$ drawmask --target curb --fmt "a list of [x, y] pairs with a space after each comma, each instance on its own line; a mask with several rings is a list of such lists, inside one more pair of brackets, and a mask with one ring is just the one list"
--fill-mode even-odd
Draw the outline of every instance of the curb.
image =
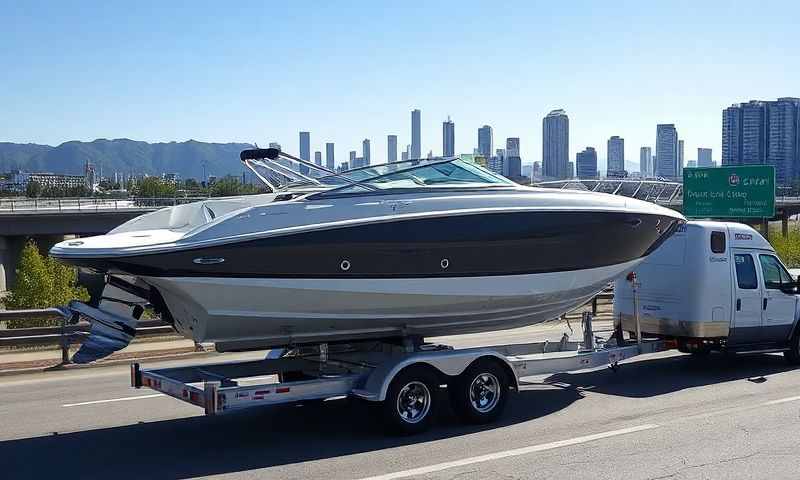
[[190, 351], [184, 352], [159, 354], [158, 350], [154, 350], [152, 355], [135, 356], [127, 358], [120, 358], [107, 360], [100, 363], [57, 365], [51, 365], [14, 369], [2, 370], [2, 366], [0, 366], [0, 377], [28, 374], [43, 373], [54, 371], [65, 371], [98, 368], [128, 364], [138, 361], [150, 360], [155, 361], [163, 361], [196, 358], [214, 355], [219, 355], [214, 351]]

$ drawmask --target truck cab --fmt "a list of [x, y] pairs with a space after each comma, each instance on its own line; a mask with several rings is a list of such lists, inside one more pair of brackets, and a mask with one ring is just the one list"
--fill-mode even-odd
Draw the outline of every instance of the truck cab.
[[[681, 350], [697, 353], [718, 349], [741, 351], [769, 350], [786, 351], [797, 345], [797, 321], [800, 317], [798, 285], [771, 246], [757, 231], [746, 225], [729, 222], [693, 221], [686, 224], [643, 262], [636, 270], [640, 325], [642, 333], [677, 340]], [[625, 330], [635, 332], [633, 283], [621, 277], [615, 283], [614, 314]]]

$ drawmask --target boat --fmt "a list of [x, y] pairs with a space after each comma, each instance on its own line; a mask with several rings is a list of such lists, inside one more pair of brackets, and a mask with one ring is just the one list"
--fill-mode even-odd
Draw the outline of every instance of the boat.
[[[266, 194], [209, 200], [166, 208], [133, 219], [104, 235], [69, 240], [56, 244], [49, 253], [60, 261], [95, 273], [101, 281], [143, 299], [181, 334], [198, 342], [214, 342], [218, 352], [263, 349], [280, 346], [374, 339], [442, 336], [514, 328], [553, 319], [583, 304], [617, 277], [631, 270], [686, 221], [677, 211], [634, 199], [586, 191], [546, 189], [519, 185], [461, 157], [413, 160], [366, 167], [337, 173], [273, 148], [242, 151], [241, 159], [272, 192]], [[94, 293], [93, 298], [108, 298], [108, 294]]]

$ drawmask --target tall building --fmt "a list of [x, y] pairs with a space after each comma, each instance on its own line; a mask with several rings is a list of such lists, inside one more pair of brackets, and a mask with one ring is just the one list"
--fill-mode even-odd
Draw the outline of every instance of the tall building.
[[454, 156], [455, 149], [454, 144], [454, 124], [448, 115], [448, 119], [443, 123], [443, 157], [449, 157]]
[[769, 103], [768, 109], [767, 150], [767, 159], [766, 163], [775, 166], [776, 182], [783, 185], [792, 184], [800, 175], [800, 98], [780, 98], [776, 101]]
[[510, 137], [506, 139], [505, 160], [505, 167], [506, 171], [505, 175], [510, 178], [518, 178], [522, 176], [522, 165], [520, 153], [520, 139], [517, 137]]
[[362, 142], [362, 154], [363, 164], [360, 166], [369, 166], [371, 163], [370, 139], [364, 139]]
[[302, 132], [302, 130], [299, 134], [299, 157], [303, 160], [310, 161], [311, 157], [310, 144], [310, 132]]
[[598, 170], [597, 167], [597, 153], [593, 147], [587, 147], [582, 151], [577, 153], [575, 162], [577, 178], [580, 179], [593, 179], [597, 177]]
[[543, 177], [553, 179], [563, 179], [568, 178], [569, 154], [569, 120], [567, 115], [563, 109], [558, 109], [550, 112], [543, 120], [543, 153], [542, 157], [543, 165]]
[[697, 148], [697, 160], [696, 164], [700, 167], [712, 167], [712, 148]]
[[647, 177], [653, 175], [652, 153], [651, 147], [640, 147], [640, 173], [642, 177]]
[[397, 162], [397, 135], [387, 135], [387, 162]]
[[568, 163], [567, 174], [567, 179], [571, 179], [575, 178], [575, 166], [573, 161], [569, 161]]
[[330, 170], [334, 170], [335, 166], [334, 147], [334, 143], [328, 142], [326, 145], [326, 168]]
[[484, 125], [478, 129], [478, 153], [488, 159], [492, 154], [493, 148], [493, 136], [492, 127], [488, 125]]
[[625, 172], [624, 147], [624, 139], [618, 136], [611, 136], [607, 142], [607, 177], [619, 177], [624, 176]]
[[678, 144], [678, 169], [677, 176], [682, 178], [683, 174], [684, 162], [684, 141], [679, 139]]
[[314, 163], [319, 166], [322, 166], [322, 155], [321, 151], [315, 151], [314, 154]]
[[349, 168], [354, 169], [352, 168], [356, 168], [360, 165], [357, 165], [357, 156], [356, 158], [357, 152], [355, 151], [350, 151], [349, 154], [349, 163], [348, 161]]
[[678, 135], [674, 124], [657, 124], [656, 152], [655, 175], [672, 179], [678, 177]]
[[421, 159], [421, 112], [418, 108], [411, 111], [411, 147], [409, 154], [410, 159]]
[[761, 101], [755, 100], [745, 103], [735, 104], [723, 110], [722, 129], [722, 165], [763, 164], [775, 165], [776, 183], [780, 185], [792, 184], [800, 175], [800, 98], [784, 97], [773, 101]]

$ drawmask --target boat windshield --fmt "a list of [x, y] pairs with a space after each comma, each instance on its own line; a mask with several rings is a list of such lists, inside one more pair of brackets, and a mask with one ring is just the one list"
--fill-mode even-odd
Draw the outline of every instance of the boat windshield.
[[326, 190], [315, 195], [321, 197], [338, 194], [348, 194], [393, 189], [412, 189], [460, 186], [515, 185], [515, 183], [476, 164], [457, 158], [439, 158], [416, 160], [378, 165], [344, 172], [335, 176], [324, 177], [319, 180], [329, 185], [336, 183], [342, 186]]
[[386, 189], [478, 185], [515, 185], [513, 182], [480, 166], [457, 157], [412, 160], [376, 165], [335, 173], [311, 163], [285, 156], [274, 159], [248, 159], [244, 162], [262, 181], [274, 191], [284, 191], [307, 187], [323, 190], [327, 193], [345, 194]]

